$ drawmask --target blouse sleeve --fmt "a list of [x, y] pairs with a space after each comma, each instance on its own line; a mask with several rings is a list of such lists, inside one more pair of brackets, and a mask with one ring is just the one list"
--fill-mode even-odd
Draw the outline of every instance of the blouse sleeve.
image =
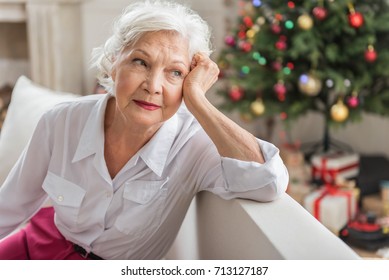
[[6, 236], [14, 230], [21, 224], [30, 218], [40, 207], [44, 203], [47, 196], [42, 188], [42, 184], [47, 172], [50, 156], [49, 129], [46, 113], [39, 121], [29, 142], [11, 171], [0, 189], [0, 239]]
[[[265, 163], [250, 162], [224, 157], [220, 157], [211, 141], [206, 148], [202, 147], [201, 154], [196, 165], [200, 174], [203, 174], [199, 183], [200, 189], [209, 191], [225, 199], [240, 198], [250, 199], [263, 202], [267, 201], [271, 201], [277, 198], [286, 191], [289, 180], [288, 171], [279, 154], [279, 149], [271, 143], [257, 139], [258, 145], [260, 146], [265, 158]], [[199, 138], [196, 142], [199, 143]]]
[[[221, 158], [221, 164], [224, 180], [225, 178], [225, 188], [229, 195], [237, 195], [242, 198], [247, 198], [262, 201], [270, 201], [275, 199], [285, 192], [288, 184], [289, 178], [288, 172], [279, 154], [279, 150], [273, 144], [257, 139], [259, 145], [260, 145], [265, 158], [265, 163], [261, 164], [256, 162], [247, 162], [229, 158]], [[219, 195], [223, 196], [223, 192]]]

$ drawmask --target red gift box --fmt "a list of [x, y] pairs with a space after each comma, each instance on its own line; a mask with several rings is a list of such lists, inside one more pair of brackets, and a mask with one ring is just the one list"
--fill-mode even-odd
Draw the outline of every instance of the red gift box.
[[358, 189], [354, 188], [348, 189], [333, 185], [326, 185], [306, 196], [304, 200], [304, 207], [317, 219], [333, 232], [337, 234], [341, 228], [345, 226], [348, 222], [354, 218], [357, 212]]
[[352, 153], [334, 153], [330, 154], [314, 155], [311, 160], [312, 168], [312, 178], [315, 180], [322, 180], [326, 184], [333, 184], [339, 179], [346, 179], [353, 178], [357, 176], [359, 172], [359, 155]]

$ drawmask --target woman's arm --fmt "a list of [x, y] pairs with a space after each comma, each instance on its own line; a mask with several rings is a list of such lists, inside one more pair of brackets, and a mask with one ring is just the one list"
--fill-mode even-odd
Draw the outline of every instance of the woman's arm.
[[47, 171], [50, 155], [50, 150], [48, 138], [48, 126], [45, 118], [42, 117], [37, 125], [33, 135], [28, 144], [8, 176], [0, 190], [0, 239], [6, 236], [31, 217], [45, 201], [47, 196], [42, 187], [42, 183]]
[[194, 56], [192, 62], [191, 71], [185, 79], [184, 83], [183, 94], [186, 106], [198, 121], [215, 145], [220, 155], [221, 156], [246, 161], [252, 161], [264, 164], [265, 160], [257, 140], [254, 136], [227, 117], [210, 103], [206, 97], [205, 94], [209, 89], [217, 80], [219, 72], [218, 66], [206, 55], [199, 53]]

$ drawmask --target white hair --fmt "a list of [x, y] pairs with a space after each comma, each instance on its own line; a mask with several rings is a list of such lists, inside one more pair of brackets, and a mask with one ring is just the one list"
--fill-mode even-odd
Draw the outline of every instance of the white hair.
[[211, 33], [208, 25], [198, 14], [188, 7], [178, 3], [169, 1], [151, 0], [133, 2], [127, 7], [122, 14], [114, 23], [112, 36], [100, 47], [93, 49], [92, 56], [92, 66], [96, 67], [98, 71], [97, 76], [99, 83], [109, 92], [113, 92], [114, 83], [111, 77], [111, 71], [115, 58], [124, 47], [134, 45], [138, 39], [147, 32], [166, 31], [172, 31], [177, 33], [188, 40], [190, 59], [196, 52], [202, 52], [210, 55], [212, 51], [210, 39]]

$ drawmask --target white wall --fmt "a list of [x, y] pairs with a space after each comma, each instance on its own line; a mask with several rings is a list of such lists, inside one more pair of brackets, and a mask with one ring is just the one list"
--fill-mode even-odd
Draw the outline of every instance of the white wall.
[[[84, 82], [85, 92], [88, 93], [92, 91], [95, 83], [94, 72], [88, 68], [91, 50], [95, 47], [103, 43], [109, 35], [113, 19], [120, 14], [121, 10], [129, 4], [132, 0], [86, 0], [82, 6], [82, 15], [84, 39]], [[389, 146], [388, 142], [389, 134], [389, 118], [385, 118], [369, 115], [365, 115], [362, 122], [348, 125], [343, 129], [330, 131], [333, 137], [348, 144], [358, 153], [382, 153], [389, 157]], [[177, 0], [178, 2], [187, 3], [201, 15], [212, 27], [214, 36], [213, 41], [216, 50], [214, 58], [223, 46], [223, 40], [227, 29], [226, 24], [234, 22], [233, 18], [236, 14], [238, 1], [228, 0]], [[320, 141], [322, 136], [323, 128], [323, 121], [320, 116], [313, 113], [303, 117], [293, 125], [291, 133], [293, 140], [300, 140], [301, 142], [314, 141]], [[240, 120], [238, 114], [232, 114], [231, 117], [236, 121], [256, 135], [265, 137], [267, 132], [264, 121], [261, 120], [250, 123], [246, 123]], [[270, 140], [276, 144], [280, 144], [279, 132], [284, 128], [278, 123]], [[208, 95], [213, 102], [217, 104], [217, 97], [212, 97], [212, 93]], [[230, 9], [225, 9], [225, 3], [231, 3]]]

